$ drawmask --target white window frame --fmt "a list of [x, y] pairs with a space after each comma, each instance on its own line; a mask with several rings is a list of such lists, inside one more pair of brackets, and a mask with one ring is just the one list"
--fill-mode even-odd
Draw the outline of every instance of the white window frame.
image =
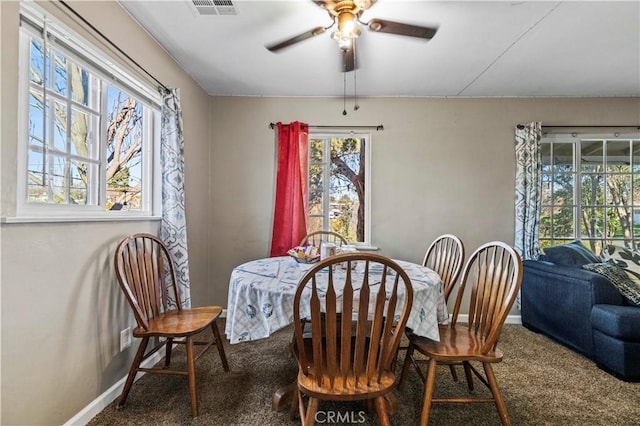
[[[311, 127], [308, 136], [309, 142], [313, 139], [321, 139], [326, 140], [332, 138], [361, 138], [365, 139], [366, 146], [365, 151], [365, 207], [364, 218], [365, 222], [364, 233], [364, 242], [358, 242], [349, 241], [349, 244], [356, 246], [361, 249], [369, 249], [373, 250], [378, 249], [372, 244], [371, 233], [371, 175], [372, 137], [371, 132], [364, 132], [360, 130], [351, 130], [347, 129], [314, 131]], [[330, 151], [330, 146], [326, 143], [324, 147], [323, 157], [324, 167], [323, 171], [324, 193], [329, 195], [330, 187], [330, 183], [328, 177], [330, 173], [330, 163], [329, 159]], [[323, 197], [323, 230], [328, 231], [330, 203], [330, 197]], [[308, 155], [310, 155], [310, 146], [308, 150]], [[309, 160], [309, 166], [311, 165]]]
[[[588, 142], [623, 141], [633, 143], [640, 143], [640, 134], [583, 134], [574, 133], [570, 134], [552, 134], [543, 136], [541, 143], [565, 144], [569, 144], [573, 145], [573, 157], [572, 161], [573, 173], [573, 203], [569, 205], [573, 211], [573, 235], [564, 237], [560, 236], [540, 237], [539, 241], [549, 241], [553, 246], [559, 242], [564, 243], [568, 240], [583, 240], [581, 229], [582, 197], [581, 192], [581, 183], [583, 174], [581, 156], [581, 147], [582, 141]], [[584, 243], [589, 244], [590, 240], [597, 242], [606, 239], [607, 244], [614, 244], [624, 240], [620, 238], [602, 238], [595, 237], [586, 239]], [[633, 246], [637, 248], [640, 243], [640, 236], [636, 236], [632, 231], [631, 241]], [[606, 145], [603, 145], [603, 165], [607, 165], [607, 154]], [[631, 170], [638, 165], [633, 163], [633, 156], [632, 154], [630, 166]], [[639, 174], [632, 171], [629, 175], [633, 176]], [[548, 205], [542, 207], [558, 206], [554, 204]], [[552, 176], [556, 173], [552, 168], [551, 174]], [[603, 170], [604, 175], [610, 174]], [[631, 192], [633, 193], [633, 178]], [[606, 216], [602, 219], [607, 220]], [[606, 204], [602, 206], [606, 208]], [[632, 209], [635, 210], [632, 204]]]
[[[19, 32], [19, 82], [16, 213], [15, 217], [4, 218], [4, 222], [38, 222], [124, 220], [158, 220], [161, 214], [160, 128], [161, 124], [160, 113], [161, 97], [156, 90], [124, 70], [105, 54], [33, 3], [21, 2], [21, 24]], [[106, 100], [103, 95], [101, 101], [100, 133], [96, 148], [100, 151], [98, 157], [98, 180], [93, 187], [87, 187], [87, 198], [97, 200], [97, 205], [81, 205], [27, 202], [27, 174], [29, 129], [29, 104], [30, 82], [29, 74], [30, 60], [30, 37], [44, 38], [41, 32], [33, 25], [41, 27], [46, 26], [46, 31], [63, 42], [55, 45], [56, 49], [72, 60], [99, 77], [102, 85], [108, 84], [132, 95], [143, 105], [144, 115], [142, 158], [142, 178], [143, 204], [141, 210], [106, 210], [106, 176], [104, 176], [106, 164]]]

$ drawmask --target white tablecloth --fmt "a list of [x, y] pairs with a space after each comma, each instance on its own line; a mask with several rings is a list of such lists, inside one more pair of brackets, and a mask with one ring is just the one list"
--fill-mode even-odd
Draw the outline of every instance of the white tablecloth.
[[[311, 266], [298, 263], [289, 256], [254, 260], [238, 266], [232, 271], [228, 298], [225, 334], [232, 344], [265, 338], [276, 331], [293, 323], [293, 301], [298, 282]], [[407, 324], [416, 334], [439, 341], [438, 324], [448, 322], [448, 315], [441, 280], [437, 273], [430, 269], [417, 264], [396, 260], [399, 265], [405, 270], [411, 280], [414, 292], [413, 304]], [[354, 282], [362, 282], [356, 276], [357, 268], [354, 272]], [[370, 278], [370, 282], [375, 283], [374, 279]]]

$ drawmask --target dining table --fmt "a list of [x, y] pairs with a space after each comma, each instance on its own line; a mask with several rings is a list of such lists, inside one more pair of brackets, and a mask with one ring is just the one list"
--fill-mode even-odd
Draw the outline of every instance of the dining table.
[[[230, 279], [225, 326], [225, 334], [232, 345], [266, 338], [277, 331], [293, 324], [293, 302], [298, 283], [313, 264], [300, 263], [290, 256], [282, 256], [252, 260], [237, 266], [232, 271]], [[416, 334], [434, 340], [439, 340], [438, 325], [448, 323], [448, 313], [441, 279], [435, 271], [419, 264], [401, 260], [393, 260], [403, 268], [411, 280], [413, 291], [413, 303], [406, 326]], [[279, 390], [274, 394], [273, 403], [274, 410], [278, 410], [291, 399], [291, 387], [286, 387]], [[351, 271], [354, 282], [362, 282], [363, 264]], [[373, 269], [369, 271], [370, 283], [380, 282], [382, 271]], [[347, 271], [337, 268], [333, 274], [343, 274]], [[341, 289], [336, 289], [338, 297]], [[404, 297], [401, 291], [399, 298]]]
[[[226, 317], [225, 333], [231, 344], [234, 344], [266, 338], [275, 332], [293, 323], [293, 300], [298, 283], [303, 276], [313, 265], [298, 262], [290, 256], [282, 256], [253, 260], [239, 265], [233, 269], [230, 279]], [[438, 325], [448, 322], [448, 313], [440, 278], [436, 272], [420, 264], [399, 260], [394, 260], [405, 270], [411, 281], [414, 293], [412, 308], [406, 325], [415, 334], [435, 340], [439, 340]], [[358, 281], [358, 276], [363, 274], [362, 268], [356, 268], [352, 273], [354, 281]], [[370, 271], [370, 281], [375, 282], [375, 271]]]

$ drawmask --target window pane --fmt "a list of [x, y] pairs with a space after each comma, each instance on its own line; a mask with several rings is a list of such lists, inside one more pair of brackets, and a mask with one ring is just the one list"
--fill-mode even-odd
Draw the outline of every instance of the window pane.
[[602, 141], [582, 141], [581, 146], [581, 156], [582, 172], [596, 172], [601, 171], [603, 163], [603, 154]]
[[634, 174], [632, 175], [633, 181], [633, 205], [636, 206], [640, 206], [640, 174]]
[[640, 173], [640, 141], [636, 140], [634, 141], [633, 142], [633, 160], [632, 158], [633, 164], [633, 173]]
[[604, 205], [604, 176], [599, 174], [583, 174], [581, 181], [581, 199], [582, 205]]
[[640, 209], [633, 209], [633, 234], [634, 238], [639, 239], [640, 239]]
[[570, 207], [565, 207], [561, 208], [555, 208], [553, 212], [553, 218], [552, 222], [554, 238], [573, 238], [574, 234], [574, 215], [573, 217], [574, 208]]
[[118, 209], [139, 210], [142, 206], [142, 143], [143, 125], [142, 104], [128, 94], [113, 86], [109, 86], [107, 92], [107, 100], [109, 108], [108, 114], [107, 165], [106, 171], [107, 189], [108, 196], [114, 203], [115, 207], [109, 208], [114, 210]]
[[607, 218], [607, 237], [610, 238], [628, 239], [632, 234], [631, 226], [632, 218], [632, 210], [629, 208], [620, 207], [620, 208], [606, 208]]
[[542, 207], [541, 212], [539, 226], [539, 238], [552, 238], [552, 222], [551, 215], [552, 209], [549, 207]]
[[323, 217], [321, 216], [311, 216], [313, 217], [309, 217], [307, 223], [307, 227], [308, 233], [319, 231], [323, 230]]
[[574, 204], [574, 190], [573, 186], [574, 174], [563, 174], [559, 173], [554, 176], [553, 188], [554, 196], [553, 200], [553, 204], [557, 205], [561, 205]]
[[542, 174], [541, 178], [542, 182], [541, 201], [542, 205], [548, 205], [552, 203], [552, 176], [548, 174]]
[[600, 207], [583, 207], [581, 221], [581, 238], [600, 238], [604, 237], [604, 208]]
[[551, 150], [552, 144], [548, 143], [542, 143], [540, 147], [541, 152], [542, 172], [545, 173], [551, 173]]
[[67, 109], [66, 105], [56, 101], [54, 103], [54, 122], [55, 126], [53, 138], [53, 146], [58, 150], [63, 152], [67, 152]]
[[30, 81], [39, 85], [42, 85], [44, 78], [46, 68], [43, 47], [42, 43], [38, 40], [32, 38], [30, 45], [30, 69], [29, 75]]
[[48, 199], [47, 190], [45, 183], [45, 163], [44, 159], [45, 157], [42, 150], [29, 150], [28, 157], [27, 188], [27, 202], [47, 202]]
[[52, 171], [48, 177], [48, 181], [53, 198], [53, 202], [57, 204], [68, 202], [67, 194], [68, 186], [68, 177], [67, 164], [64, 158], [59, 156], [52, 156]]
[[323, 156], [324, 140], [320, 139], [309, 139], [309, 160], [310, 164], [321, 164], [323, 161]]
[[54, 61], [54, 88], [55, 92], [60, 94], [66, 97], [67, 91], [67, 59], [57, 51], [54, 54], [55, 63]]
[[96, 84], [96, 78], [77, 64], [72, 62], [71, 65], [71, 99], [85, 106], [95, 106], [96, 102], [91, 102], [92, 90], [91, 90]]
[[553, 143], [553, 154], [554, 170], [556, 173], [563, 172], [574, 172], [574, 143]]
[[629, 141], [623, 141], [615, 140], [606, 142], [607, 156], [607, 166], [606, 170], [609, 172], [622, 172], [629, 173], [630, 157], [630, 146]]
[[[331, 171], [330, 186], [331, 190], [330, 197], [330, 213], [333, 212], [333, 218], [329, 217], [332, 230], [346, 237], [348, 241], [363, 242], [364, 238], [363, 232], [364, 228], [364, 209], [360, 209], [360, 203], [364, 201], [364, 191], [358, 191], [357, 187], [364, 188], [364, 171], [365, 139], [349, 137], [347, 138], [331, 138]], [[335, 212], [338, 212], [337, 218]]]
[[70, 192], [69, 196], [71, 204], [88, 204], [87, 195], [87, 186], [86, 182], [87, 176], [87, 164], [80, 162], [71, 162], [70, 167]]
[[629, 205], [631, 201], [631, 175], [627, 174], [621, 175], [606, 175], [607, 182], [606, 189], [606, 204], [620, 206]]
[[44, 142], [43, 111], [44, 106], [42, 101], [43, 97], [42, 93], [31, 91], [29, 98], [29, 133], [30, 137], [29, 144], [32, 145], [42, 146]]
[[78, 155], [85, 157], [95, 157], [95, 154], [90, 152], [90, 147], [97, 142], [95, 139], [99, 123], [98, 118], [73, 108], [71, 110], [71, 143], [70, 150], [71, 154]]

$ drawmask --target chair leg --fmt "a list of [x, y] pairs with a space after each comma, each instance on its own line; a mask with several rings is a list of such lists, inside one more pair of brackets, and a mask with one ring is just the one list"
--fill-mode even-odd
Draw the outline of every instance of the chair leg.
[[496, 378], [492, 367], [490, 363], [483, 363], [485, 374], [495, 401], [496, 406], [503, 426], [510, 426], [511, 424], [507, 411], [505, 403], [498, 386]]
[[398, 384], [398, 389], [402, 389], [407, 378], [412, 356], [413, 358], [414, 348], [413, 344], [409, 343], [405, 353], [405, 357], [402, 369], [400, 378]]
[[449, 364], [449, 367], [452, 378], [454, 382], [458, 382], [458, 378], [457, 373], [453, 364]]
[[134, 381], [136, 374], [144, 356], [149, 341], [149, 337], [144, 337], [141, 341], [133, 361], [132, 362], [123, 390], [116, 408], [121, 408], [124, 404], [127, 398], [129, 392]]
[[315, 416], [317, 412], [319, 404], [319, 400], [316, 398], [309, 397], [309, 400], [303, 424], [303, 426], [315, 426]]
[[298, 411], [299, 399], [298, 401], [299, 395], [299, 391], [296, 384], [294, 387], [293, 391], [293, 395], [291, 400], [291, 404], [289, 412], [289, 416], [291, 421], [295, 420], [295, 416], [297, 409]]
[[470, 392], [474, 390], [473, 377], [472, 370], [469, 362], [464, 360], [463, 365], [467, 382], [468, 388]]
[[217, 322], [214, 321], [211, 325], [214, 336], [219, 354], [223, 367], [224, 371], [228, 372], [230, 371], [226, 357], [222, 340], [217, 326]]
[[193, 336], [187, 336], [186, 339], [187, 369], [188, 376], [189, 394], [190, 392], [191, 406], [192, 416], [197, 418], [198, 414], [196, 386], [195, 366], [194, 347]]
[[387, 410], [387, 404], [386, 400], [384, 396], [380, 396], [375, 399], [375, 404], [376, 412], [378, 416], [378, 422], [380, 426], [390, 426], [390, 422], [389, 417]]
[[425, 382], [425, 389], [424, 393], [422, 411], [421, 410], [420, 426], [427, 426], [429, 422], [430, 410], [432, 402], [435, 383], [436, 368], [437, 362], [435, 359], [431, 358], [428, 362], [428, 367], [427, 374]]
[[172, 350], [173, 342], [173, 338], [167, 338], [166, 342], [165, 355], [165, 367], [169, 367], [170, 366]]

